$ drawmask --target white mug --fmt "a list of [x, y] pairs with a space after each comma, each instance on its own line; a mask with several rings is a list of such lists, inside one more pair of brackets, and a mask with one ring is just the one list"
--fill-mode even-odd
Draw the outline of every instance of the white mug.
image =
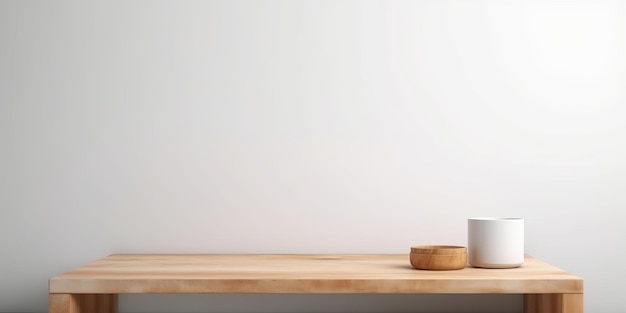
[[524, 261], [524, 218], [509, 218], [488, 217], [484, 218], [468, 218], [468, 263], [474, 267], [491, 268], [512, 268], [521, 266]]

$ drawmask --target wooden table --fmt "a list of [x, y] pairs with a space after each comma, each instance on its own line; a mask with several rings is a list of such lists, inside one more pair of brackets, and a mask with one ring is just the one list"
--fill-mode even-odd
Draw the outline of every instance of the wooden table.
[[583, 279], [528, 256], [522, 267], [513, 269], [482, 269], [469, 267], [455, 271], [431, 271], [415, 270], [410, 266], [408, 255], [251, 255], [111, 255], [53, 278], [49, 279], [49, 313], [117, 313], [117, 295], [125, 293], [157, 293], [172, 294], [195, 293], [325, 293], [442, 294], [524, 294], [524, 313], [583, 313]]

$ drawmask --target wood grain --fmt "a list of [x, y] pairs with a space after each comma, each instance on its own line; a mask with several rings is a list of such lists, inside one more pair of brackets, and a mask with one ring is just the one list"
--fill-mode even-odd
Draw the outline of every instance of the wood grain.
[[50, 279], [49, 286], [50, 293], [83, 293], [87, 294], [106, 293], [114, 294], [121, 293], [519, 293], [523, 294], [568, 293], [583, 293], [583, 279], [528, 256], [522, 267], [511, 269], [483, 269], [467, 267], [461, 270], [440, 272], [416, 270], [411, 267], [408, 254], [404, 255], [245, 255], [112, 255]]
[[583, 294], [526, 294], [524, 297], [524, 313], [583, 313]]
[[563, 300], [562, 298], [563, 305], [562, 312], [565, 313], [583, 313], [584, 307], [583, 299], [583, 295], [582, 293], [580, 294], [563, 294]]
[[49, 294], [49, 313], [117, 313], [118, 307], [117, 298], [117, 294]]
[[71, 310], [71, 306], [70, 302], [71, 294], [49, 294], [49, 300], [48, 313], [69, 313]]

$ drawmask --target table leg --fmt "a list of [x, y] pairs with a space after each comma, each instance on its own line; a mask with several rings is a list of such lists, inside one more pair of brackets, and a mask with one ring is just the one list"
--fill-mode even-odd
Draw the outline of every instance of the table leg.
[[49, 294], [49, 313], [118, 313], [117, 294]]
[[524, 294], [524, 313], [583, 313], [583, 294]]

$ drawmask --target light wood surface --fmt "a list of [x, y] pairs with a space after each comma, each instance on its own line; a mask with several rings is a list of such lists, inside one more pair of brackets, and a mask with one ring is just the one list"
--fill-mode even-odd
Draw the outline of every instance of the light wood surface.
[[[526, 257], [523, 267], [511, 269], [492, 269], [466, 268], [455, 271], [434, 271], [416, 270], [411, 267], [408, 253], [401, 255], [112, 255], [50, 279], [49, 290], [51, 294], [185, 293], [509, 293], [532, 294], [583, 294], [582, 279], [531, 257]], [[561, 303], [570, 306], [570, 300]], [[527, 300], [534, 301], [532, 297]]]

